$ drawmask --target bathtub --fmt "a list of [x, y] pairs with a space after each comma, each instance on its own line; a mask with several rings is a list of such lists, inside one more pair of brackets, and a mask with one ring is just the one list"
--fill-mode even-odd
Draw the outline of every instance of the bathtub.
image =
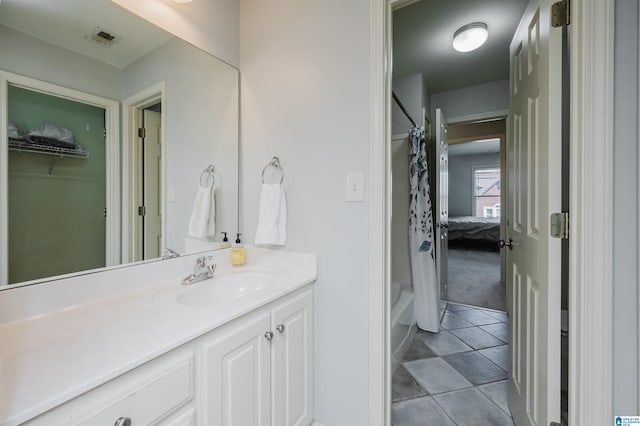
[[411, 286], [391, 282], [391, 313], [390, 317], [391, 351], [391, 360], [392, 374], [400, 363], [401, 359], [412, 340], [416, 331], [416, 323], [414, 309], [414, 295]]

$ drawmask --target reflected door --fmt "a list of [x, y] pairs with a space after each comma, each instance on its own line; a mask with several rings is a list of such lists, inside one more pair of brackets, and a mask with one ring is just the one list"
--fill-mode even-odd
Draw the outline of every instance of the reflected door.
[[161, 229], [162, 225], [161, 206], [160, 176], [162, 168], [161, 163], [161, 116], [159, 112], [146, 109], [143, 113], [143, 123], [145, 131], [143, 142], [143, 194], [144, 215], [142, 219], [143, 223], [143, 259], [149, 259], [158, 258], [161, 254]]

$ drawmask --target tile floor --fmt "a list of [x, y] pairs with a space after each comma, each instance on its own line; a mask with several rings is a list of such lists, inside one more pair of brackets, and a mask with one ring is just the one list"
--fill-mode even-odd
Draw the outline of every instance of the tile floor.
[[513, 425], [507, 403], [508, 337], [508, 326], [506, 314], [502, 312], [449, 303], [442, 318], [440, 334], [430, 333], [419, 330], [404, 356], [401, 364], [394, 374], [392, 384], [392, 422], [394, 426], [488, 426]]

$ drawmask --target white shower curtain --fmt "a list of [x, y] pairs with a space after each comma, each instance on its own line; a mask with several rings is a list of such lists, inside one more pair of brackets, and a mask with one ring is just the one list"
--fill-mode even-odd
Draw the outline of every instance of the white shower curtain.
[[423, 127], [415, 127], [409, 131], [410, 153], [410, 204], [409, 233], [410, 255], [413, 287], [415, 296], [415, 311], [418, 327], [425, 331], [439, 332], [440, 301], [434, 256], [434, 237], [431, 204], [429, 193], [428, 175], [425, 134]]

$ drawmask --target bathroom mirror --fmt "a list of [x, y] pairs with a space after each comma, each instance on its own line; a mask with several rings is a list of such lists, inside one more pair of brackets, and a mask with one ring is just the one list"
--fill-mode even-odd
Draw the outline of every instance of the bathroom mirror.
[[[2, 0], [0, 7], [0, 94], [2, 110], [0, 117], [0, 220], [6, 227], [0, 225], [0, 290], [16, 285], [48, 282], [52, 277], [160, 258], [165, 247], [180, 253], [214, 249], [222, 231], [238, 231], [238, 70], [201, 50], [134, 15], [109, 0]], [[189, 238], [190, 220], [200, 186], [211, 187], [208, 199], [209, 227], [197, 238]], [[61, 132], [72, 132], [71, 145], [60, 146]]]

